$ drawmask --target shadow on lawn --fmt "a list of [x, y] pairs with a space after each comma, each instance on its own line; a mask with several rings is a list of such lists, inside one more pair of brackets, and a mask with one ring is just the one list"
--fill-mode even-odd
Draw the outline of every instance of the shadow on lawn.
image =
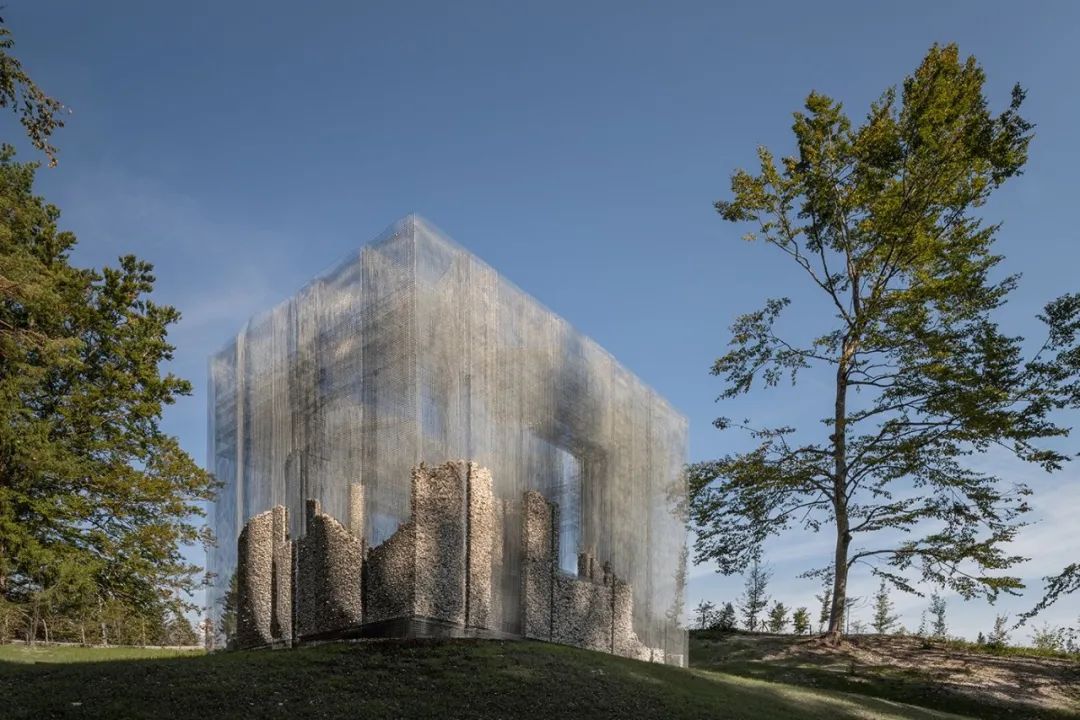
[[[871, 645], [880, 662], [867, 662], [865, 657], [857, 657], [849, 646], [821, 652], [817, 639], [795, 639], [790, 636], [723, 635], [699, 632], [692, 643], [691, 663], [695, 667], [766, 681], [852, 693], [991, 720], [1022, 717], [1050, 720], [1076, 720], [1080, 715], [1080, 709], [1051, 708], [1038, 705], [1034, 688], [1049, 683], [1080, 686], [1080, 664], [1071, 667], [1056, 661], [1041, 662], [1037, 659], [967, 655], [938, 647], [919, 647], [918, 666], [906, 667], [889, 662], [888, 653], [911, 649], [890, 646], [890, 638], [882, 638]], [[986, 681], [986, 691], [960, 685], [957, 678], [995, 668], [1009, 670]]]
[[931, 720], [942, 716], [933, 711], [897, 706], [884, 699], [838, 696], [787, 686], [749, 682], [717, 674], [649, 664], [566, 647], [530, 642], [474, 641], [387, 641], [310, 647], [296, 650], [223, 653], [200, 657], [61, 664], [0, 663], [0, 715], [6, 718], [167, 718], [171, 720], [250, 717], [501, 718], [739, 718], [743, 720], [828, 718], [855, 720], [872, 711], [887, 720]]

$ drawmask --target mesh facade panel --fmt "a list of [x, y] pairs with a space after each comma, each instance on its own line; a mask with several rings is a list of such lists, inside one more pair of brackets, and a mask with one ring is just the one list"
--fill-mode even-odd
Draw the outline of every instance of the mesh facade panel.
[[207, 560], [216, 577], [209, 599], [216, 614], [235, 565], [237, 534], [248, 519], [280, 502], [288, 508], [292, 536], [304, 535], [304, 499], [319, 499], [325, 512], [347, 523], [350, 483], [364, 485], [364, 534], [368, 548], [383, 543], [410, 515], [410, 472], [417, 464], [469, 458], [492, 471], [502, 541], [492, 554], [493, 613], [500, 631], [521, 635], [520, 501], [525, 490], [536, 490], [559, 505], [559, 568], [573, 575], [579, 553], [589, 553], [629, 584], [634, 595], [633, 629], [647, 646], [663, 649], [671, 661], [685, 663], [687, 638], [681, 622], [686, 560], [684, 523], [686, 420], [595, 343], [422, 220], [412, 215], [274, 310], [256, 318], [210, 362], [209, 459], [222, 488], [212, 514], [218, 544]]

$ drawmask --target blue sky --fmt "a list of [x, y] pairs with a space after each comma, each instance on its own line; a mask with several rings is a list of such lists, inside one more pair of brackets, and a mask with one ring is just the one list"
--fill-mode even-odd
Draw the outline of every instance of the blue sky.
[[[642, 3], [189, 2], [10, 0], [3, 14], [17, 41], [16, 51], [38, 83], [74, 110], [58, 137], [60, 168], [40, 171], [38, 189], [63, 210], [63, 225], [81, 238], [76, 260], [97, 266], [130, 251], [158, 265], [158, 300], [175, 304], [185, 315], [172, 337], [178, 348], [173, 370], [195, 381], [196, 393], [168, 410], [166, 425], [198, 460], [205, 458], [205, 360], [254, 313], [280, 300], [406, 213], [417, 211], [600, 343], [690, 417], [690, 460], [704, 459], [746, 446], [744, 439], [711, 428], [715, 415], [806, 422], [827, 399], [827, 386], [813, 382], [761, 392], [718, 408], [719, 381], [706, 370], [724, 349], [729, 321], [773, 295], [801, 297], [803, 282], [767, 248], [742, 242], [743, 228], [721, 222], [711, 203], [726, 196], [730, 172], [753, 164], [756, 145], [791, 151], [791, 115], [812, 88], [842, 100], [856, 121], [880, 92], [914, 69], [931, 43], [955, 41], [986, 68], [990, 99], [999, 110], [1017, 80], [1029, 91], [1025, 114], [1038, 125], [1026, 174], [1006, 187], [985, 210], [989, 219], [1004, 221], [998, 249], [1024, 281], [1000, 319], [1021, 335], [1045, 300], [1076, 289], [1075, 203], [1080, 103], [1080, 4], [1045, 1], [1019, 9], [1006, 2]], [[1022, 569], [1032, 584], [1080, 555], [1078, 468], [1053, 476], [994, 457], [981, 460], [1035, 486], [1036, 525], [1021, 535], [1017, 549], [1038, 558]], [[791, 606], [813, 603], [816, 584], [795, 577], [828, 557], [829, 539], [796, 533], [769, 543], [773, 595]], [[950, 598], [950, 625], [970, 637], [991, 625], [994, 612], [1029, 608], [1034, 593], [996, 606]], [[734, 599], [742, 583], [700, 566], [693, 571], [689, 601]], [[812, 301], [792, 309], [790, 328], [811, 327], [821, 308]], [[914, 628], [925, 599], [896, 597], [905, 625]], [[1080, 597], [1045, 614], [1054, 623], [1076, 621]], [[854, 594], [869, 594], [871, 580], [855, 577]], [[19, 135], [13, 119], [4, 117], [4, 138]]]

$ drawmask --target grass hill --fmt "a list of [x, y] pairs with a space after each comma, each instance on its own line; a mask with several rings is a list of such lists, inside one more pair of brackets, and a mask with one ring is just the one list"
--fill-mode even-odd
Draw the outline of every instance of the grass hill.
[[926, 720], [962, 717], [990, 717], [975, 703], [962, 716], [898, 701], [884, 693], [861, 694], [869, 687], [845, 680], [845, 687], [816, 675], [784, 677], [793, 667], [771, 661], [752, 650], [725, 652], [744, 640], [703, 636], [692, 640], [702, 662], [687, 670], [644, 663], [566, 647], [532, 642], [470, 641], [394, 641], [321, 645], [294, 650], [204, 654], [120, 649], [0, 647], [0, 718], [150, 718], [172, 720], [223, 718], [560, 718], [629, 718], [834, 719]]

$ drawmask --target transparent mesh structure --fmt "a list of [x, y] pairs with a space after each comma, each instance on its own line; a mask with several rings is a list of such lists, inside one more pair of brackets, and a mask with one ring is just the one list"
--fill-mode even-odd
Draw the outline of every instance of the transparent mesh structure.
[[669, 661], [685, 664], [687, 639], [682, 619], [685, 577], [685, 418], [598, 345], [417, 216], [409, 216], [283, 304], [251, 320], [233, 342], [210, 359], [208, 457], [221, 488], [211, 516], [218, 543], [207, 560], [215, 578], [208, 602], [216, 614], [236, 563], [236, 539], [246, 520], [278, 503], [288, 507], [292, 536], [304, 535], [304, 499], [319, 499], [325, 511], [346, 522], [350, 483], [363, 483], [367, 546], [383, 543], [410, 515], [410, 471], [421, 462], [436, 465], [451, 459], [470, 459], [492, 470], [496, 497], [504, 501], [503, 545], [493, 579], [502, 632], [520, 634], [520, 500], [528, 488], [559, 504], [560, 571], [575, 573], [578, 553], [589, 552], [633, 587], [635, 632], [646, 645], [664, 649]]

